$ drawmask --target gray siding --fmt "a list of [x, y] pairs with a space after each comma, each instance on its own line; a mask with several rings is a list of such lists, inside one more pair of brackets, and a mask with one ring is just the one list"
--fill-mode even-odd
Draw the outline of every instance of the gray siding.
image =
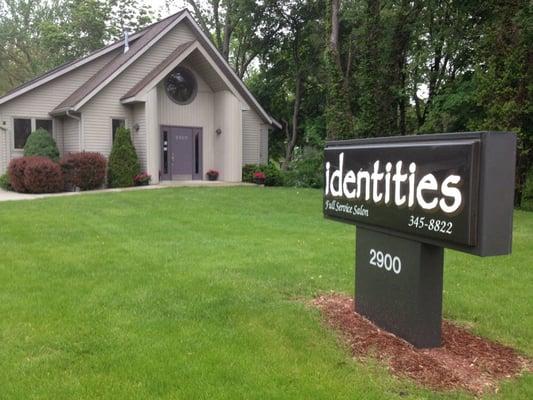
[[82, 148], [88, 151], [99, 151], [107, 156], [110, 152], [112, 144], [111, 131], [111, 118], [123, 118], [127, 120], [127, 126], [131, 127], [133, 118], [131, 106], [125, 106], [120, 103], [120, 98], [124, 95], [138, 82], [172, 53], [178, 45], [194, 39], [193, 34], [186, 24], [180, 23], [163, 37], [152, 47], [82, 107], [81, 111], [83, 115], [83, 139]]
[[4, 174], [7, 168], [7, 165], [9, 161], [9, 155], [8, 151], [9, 147], [9, 142], [7, 136], [7, 131], [0, 129], [0, 174]]
[[132, 128], [137, 124], [140, 128], [138, 130], [132, 129], [132, 136], [134, 145], [139, 158], [140, 163], [141, 167], [141, 171], [147, 171], [147, 152], [146, 129], [146, 124], [145, 103], [133, 105], [132, 117], [133, 121]]
[[261, 127], [260, 146], [260, 163], [263, 164], [268, 164], [269, 158], [268, 147], [269, 133], [269, 129], [268, 125], [263, 124]]
[[[30, 118], [50, 118], [49, 113], [52, 110], [81, 85], [96, 73], [116, 55], [119, 49], [90, 62], [47, 83], [4, 104], [0, 105], [0, 124], [5, 121], [7, 129], [6, 148], [1, 148], [0, 153], [7, 153], [7, 158], [10, 159], [22, 155], [22, 151], [13, 149], [14, 138], [13, 137], [13, 118], [19, 117]], [[79, 134], [74, 138], [65, 138], [61, 137], [63, 132], [58, 132], [58, 127], [62, 130], [61, 124], [54, 124], [54, 137], [58, 140], [67, 142], [71, 146], [68, 151], [79, 151]], [[62, 144], [58, 144], [60, 150], [64, 150]], [[77, 143], [75, 149], [73, 148], [75, 141]]]
[[66, 154], [70, 152], [76, 152], [80, 151], [80, 134], [79, 130], [80, 122], [72, 118], [66, 117], [63, 121], [63, 152]]
[[257, 164], [261, 163], [261, 128], [263, 124], [259, 116], [253, 110], [246, 110], [242, 112], [242, 122], [243, 126], [242, 130], [243, 136], [243, 165], [250, 164]]

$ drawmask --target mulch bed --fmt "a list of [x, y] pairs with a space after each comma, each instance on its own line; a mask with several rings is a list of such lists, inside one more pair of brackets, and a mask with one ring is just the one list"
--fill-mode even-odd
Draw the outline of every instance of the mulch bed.
[[329, 325], [340, 332], [343, 339], [349, 346], [354, 356], [359, 358], [374, 357], [387, 364], [388, 368], [397, 376], [409, 377], [421, 385], [436, 390], [464, 390], [477, 395], [498, 390], [498, 385], [501, 380], [517, 376], [526, 371], [532, 371], [532, 362], [512, 349], [476, 336], [466, 330], [447, 321], [443, 321], [442, 332], [443, 347], [433, 349], [417, 349], [402, 339], [379, 328], [371, 322], [354, 311], [354, 302], [352, 298], [337, 294], [329, 294], [318, 297], [311, 303], [321, 310]]

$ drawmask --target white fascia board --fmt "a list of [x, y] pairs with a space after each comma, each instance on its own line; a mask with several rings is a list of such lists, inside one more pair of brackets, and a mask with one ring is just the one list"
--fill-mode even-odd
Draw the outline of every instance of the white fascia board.
[[[67, 67], [63, 68], [52, 74], [36, 81], [30, 85], [22, 88], [4, 97], [0, 98], [0, 105], [5, 103], [55, 79], [84, 65], [98, 58], [123, 46], [124, 42], [118, 41], [118, 42], [110, 46], [97, 51], [91, 55], [90, 55], [75, 62]], [[135, 40], [140, 34], [140, 32], [130, 37], [130, 40]]]
[[199, 43], [195, 41], [171, 63], [160, 73], [154, 78], [140, 91], [133, 97], [127, 98], [120, 102], [124, 103], [131, 102], [130, 99], [134, 99], [137, 101], [143, 101], [140, 99], [146, 99], [147, 93], [156, 86], [162, 80], [177, 66], [184, 61], [186, 57], [190, 55], [195, 49], [199, 48]]
[[156, 43], [179, 23], [182, 21], [186, 14], [184, 13], [155, 37], [136, 54], [132, 57], [89, 94], [83, 98], [83, 99], [71, 108], [76, 111], [77, 111], [99, 92], [119, 75], [139, 58], [144, 54]]
[[222, 56], [219, 51], [213, 44], [190, 14], [188, 10], [185, 10], [184, 14], [195, 28], [197, 30], [198, 34], [202, 36], [214, 52], [219, 59], [227, 68], [233, 76], [239, 83], [250, 98], [254, 104], [261, 112], [263, 118], [272, 125], [277, 127], [281, 129], [281, 124], [280, 124], [268, 115], [268, 114], [258, 102], [241, 80], [236, 74], [232, 68], [228, 63]]

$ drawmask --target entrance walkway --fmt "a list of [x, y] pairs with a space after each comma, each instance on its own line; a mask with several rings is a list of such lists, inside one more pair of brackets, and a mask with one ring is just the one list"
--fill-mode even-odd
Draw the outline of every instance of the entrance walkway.
[[25, 194], [6, 191], [0, 188], [0, 202], [7, 201], [31, 200], [51, 197], [72, 196], [99, 193], [109, 193], [129, 191], [148, 190], [152, 190], [173, 187], [221, 187], [244, 186], [255, 186], [255, 185], [247, 183], [216, 181], [198, 181], [164, 181], [156, 185], [142, 186], [138, 187], [124, 188], [107, 189], [79, 192], [68, 192], [49, 194]]

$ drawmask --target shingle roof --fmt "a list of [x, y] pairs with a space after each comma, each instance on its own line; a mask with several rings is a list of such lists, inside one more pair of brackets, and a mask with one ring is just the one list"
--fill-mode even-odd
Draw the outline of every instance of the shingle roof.
[[[29, 86], [40, 81], [44, 80], [49, 77], [66, 69], [69, 67], [89, 58], [105, 50], [113, 47], [124, 42], [124, 37], [108, 45], [94, 51], [80, 58], [69, 61], [54, 68], [12, 89], [3, 94], [0, 98], [1, 99], [8, 96]], [[132, 44], [140, 38], [149, 30], [155, 25], [160, 23], [165, 20], [161, 20], [150, 25], [132, 35], [130, 44]], [[171, 16], [166, 18], [166, 19], [174, 17], [174, 15]]]
[[58, 113], [66, 109], [72, 108], [97, 88], [135, 55], [145, 48], [151, 41], [183, 14], [182, 11], [152, 25], [141, 37], [132, 44], [128, 52], [124, 53], [118, 55], [107, 64], [84, 84], [68, 97], [51, 112], [51, 114]]
[[189, 41], [178, 46], [171, 54], [140, 81], [125, 94], [120, 100], [135, 96], [137, 94], [163, 71], [175, 60], [195, 42], [193, 41]]

